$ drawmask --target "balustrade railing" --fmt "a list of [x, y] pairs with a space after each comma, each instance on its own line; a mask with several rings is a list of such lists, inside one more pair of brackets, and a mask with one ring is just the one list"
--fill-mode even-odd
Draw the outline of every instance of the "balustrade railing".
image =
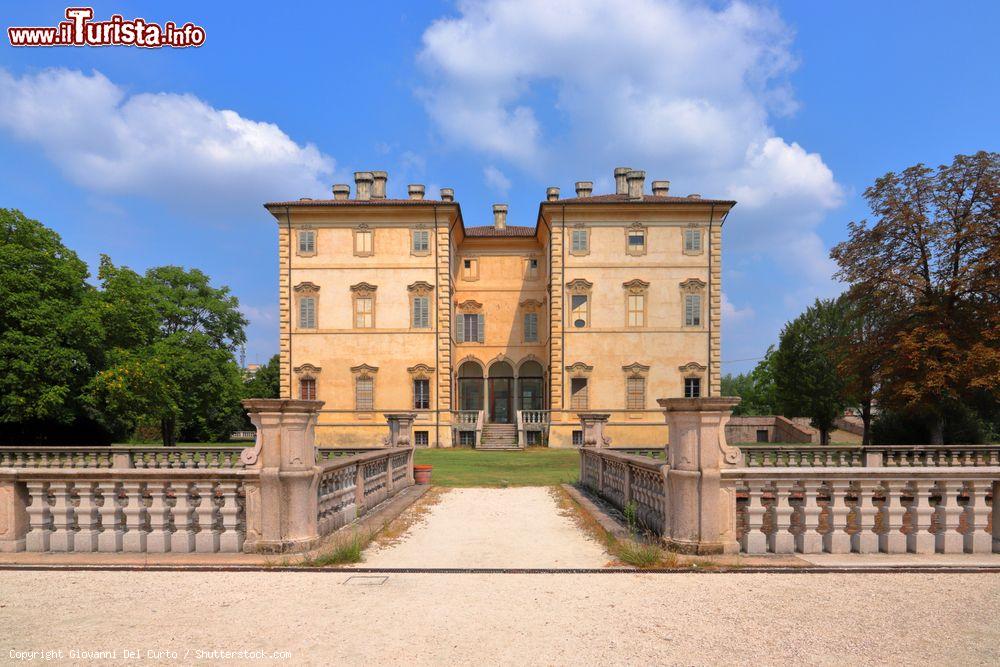
[[550, 411], [546, 410], [520, 410], [519, 413], [521, 421], [525, 426], [530, 426], [534, 425], [543, 426], [547, 426], [550, 421]]
[[245, 538], [244, 481], [248, 473], [240, 470], [130, 470], [9, 468], [0, 474], [0, 482], [24, 486], [28, 524], [21, 549], [36, 552], [116, 552], [187, 553], [240, 552]]
[[413, 483], [412, 460], [413, 448], [401, 448], [379, 449], [353, 455], [330, 459], [321, 470], [318, 491], [318, 526], [320, 535], [325, 535], [351, 522]]
[[580, 481], [583, 485], [606, 500], [623, 513], [628, 505], [634, 507], [636, 518], [640, 528], [659, 535], [663, 534], [667, 513], [663, 464], [651, 460], [647, 457], [636, 456], [602, 449], [581, 448], [579, 452], [581, 457]]
[[914, 553], [929, 554], [988, 553], [998, 550], [999, 541], [995, 501], [1000, 483], [1000, 468], [983, 466], [944, 468], [917, 467], [901, 468], [748, 468], [723, 470], [721, 477], [737, 491], [737, 528], [741, 551], [750, 554], [779, 553]]
[[455, 418], [453, 423], [457, 426], [474, 426], [476, 425], [481, 411], [475, 410], [463, 410], [454, 412]]
[[241, 468], [240, 455], [246, 445], [221, 446], [133, 447], [125, 446], [97, 447], [0, 447], [0, 467], [17, 468], [71, 468], [82, 469], [105, 468], [170, 469]]
[[743, 454], [745, 467], [822, 467], [863, 466], [865, 462], [864, 451], [858, 446], [780, 445], [742, 445], [737, 445]]

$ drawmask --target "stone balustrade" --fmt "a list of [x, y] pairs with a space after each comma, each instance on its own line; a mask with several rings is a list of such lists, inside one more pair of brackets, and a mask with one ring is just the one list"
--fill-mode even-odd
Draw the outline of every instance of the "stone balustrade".
[[665, 465], [643, 457], [597, 448], [580, 448], [581, 461], [580, 480], [583, 485], [623, 512], [630, 504], [635, 510], [636, 518], [641, 529], [660, 535], [666, 535], [667, 507]]
[[212, 447], [199, 446], [151, 447], [114, 446], [110, 447], [89, 446], [73, 447], [0, 447], [0, 468], [88, 468], [185, 469], [223, 468], [243, 468], [240, 457], [245, 445], [228, 446], [221, 445]]
[[413, 484], [412, 450], [409, 446], [378, 450], [333, 460], [322, 467], [318, 490], [318, 503], [317, 518], [319, 535], [325, 535], [349, 523], [391, 497], [400, 489]]
[[864, 451], [858, 446], [776, 445], [742, 445], [737, 445], [743, 456], [746, 467], [828, 467], [861, 466], [865, 463]]
[[898, 467], [923, 466], [946, 467], [1000, 466], [1000, 444], [970, 445], [879, 445], [864, 447], [857, 445], [835, 445], [831, 446], [784, 444], [742, 444], [737, 447], [743, 452], [744, 464], [748, 467]]
[[1000, 485], [1000, 468], [983, 466], [946, 468], [917, 467], [829, 468], [744, 468], [723, 470], [722, 478], [725, 484], [732, 484], [741, 500], [737, 504], [740, 551], [749, 554], [780, 553], [913, 553], [926, 554], [989, 553], [1000, 550], [996, 498]]

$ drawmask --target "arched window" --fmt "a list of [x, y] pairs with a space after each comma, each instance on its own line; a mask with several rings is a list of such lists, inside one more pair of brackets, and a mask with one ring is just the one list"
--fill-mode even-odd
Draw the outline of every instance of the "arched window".
[[477, 362], [469, 360], [459, 365], [457, 381], [458, 386], [459, 410], [466, 411], [477, 411], [483, 409], [483, 369]]
[[537, 361], [529, 360], [521, 364], [518, 373], [518, 403], [521, 410], [545, 410], [543, 368]]

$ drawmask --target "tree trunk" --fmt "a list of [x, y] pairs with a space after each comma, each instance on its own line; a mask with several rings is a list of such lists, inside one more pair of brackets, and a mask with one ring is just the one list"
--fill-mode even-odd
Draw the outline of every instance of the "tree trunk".
[[176, 446], [175, 420], [171, 419], [161, 419], [161, 433], [164, 446]]
[[861, 416], [863, 423], [862, 448], [871, 445], [871, 422], [872, 418], [871, 409], [871, 400], [862, 401], [861, 410]]
[[830, 429], [826, 428], [819, 429], [820, 437], [820, 445], [824, 446], [829, 445], [829, 430]]
[[930, 445], [944, 445], [944, 421], [942, 416], [938, 415], [934, 415], [930, 427]]

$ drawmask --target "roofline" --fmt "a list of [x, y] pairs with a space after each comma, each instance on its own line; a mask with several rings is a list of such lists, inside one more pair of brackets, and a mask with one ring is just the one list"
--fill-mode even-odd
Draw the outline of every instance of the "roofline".
[[[404, 208], [408, 207], [423, 208], [456, 208], [458, 220], [465, 226], [460, 205], [457, 201], [448, 202], [439, 200], [361, 200], [374, 203], [358, 204], [359, 208], [376, 208], [380, 206], [391, 208]], [[358, 200], [333, 200], [337, 201], [348, 201], [350, 204], [334, 204], [329, 200], [302, 200], [286, 202], [264, 202], [263, 207], [281, 223], [276, 212], [297, 208], [314, 208], [351, 209]]]
[[538, 227], [538, 221], [542, 220], [542, 212], [544, 208], [549, 207], [555, 209], [560, 207], [564, 208], [568, 206], [626, 206], [630, 205], [637, 206], [644, 206], [701, 205], [711, 208], [718, 206], [728, 206], [722, 222], [738, 201], [731, 200], [704, 199], [700, 198], [694, 199], [673, 200], [668, 202], [650, 201], [583, 201], [589, 198], [572, 198], [565, 200], [540, 201], [536, 222], [536, 231]]

